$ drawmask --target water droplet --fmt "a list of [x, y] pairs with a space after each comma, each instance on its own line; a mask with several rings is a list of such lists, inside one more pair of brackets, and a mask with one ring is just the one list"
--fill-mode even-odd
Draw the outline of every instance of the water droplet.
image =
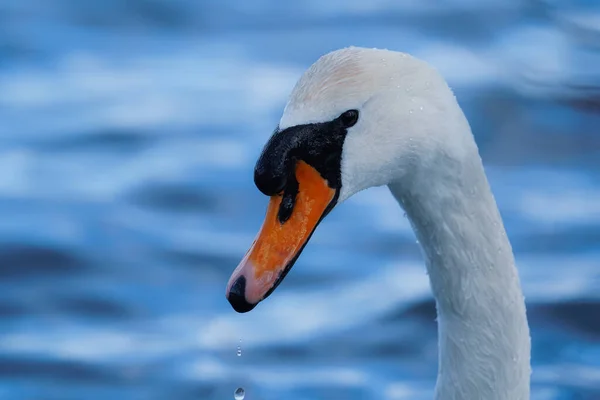
[[242, 354], [241, 346], [238, 346], [237, 349], [237, 355], [239, 358]]
[[413, 112], [412, 108], [411, 110], [410, 108], [409, 113], [412, 114]]
[[245, 396], [245, 391], [244, 389], [240, 387], [241, 388], [237, 388], [234, 393], [234, 399], [237, 400], [243, 400]]
[[421, 106], [418, 108], [422, 111], [424, 108], [425, 107]]
[[419, 240], [416, 240], [416, 244], [419, 244]]

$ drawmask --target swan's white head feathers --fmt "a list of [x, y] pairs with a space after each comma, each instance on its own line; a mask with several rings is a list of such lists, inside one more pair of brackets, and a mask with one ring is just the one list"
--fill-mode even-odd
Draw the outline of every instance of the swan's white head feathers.
[[384, 185], [398, 180], [411, 171], [411, 167], [432, 161], [439, 150], [457, 157], [469, 147], [465, 142], [473, 142], [467, 122], [452, 92], [440, 74], [426, 62], [404, 53], [386, 50], [351, 47], [328, 53], [315, 62], [303, 75], [294, 87], [279, 124], [281, 130], [296, 125], [331, 121], [347, 110], [357, 109], [360, 115], [357, 124], [349, 129], [344, 145], [341, 167], [342, 185], [339, 201], [343, 201], [355, 193], [368, 187]]

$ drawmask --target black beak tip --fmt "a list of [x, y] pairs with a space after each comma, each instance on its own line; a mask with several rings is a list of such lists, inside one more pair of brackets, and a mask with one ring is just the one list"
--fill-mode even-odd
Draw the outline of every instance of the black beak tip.
[[248, 302], [245, 297], [245, 292], [246, 280], [244, 276], [240, 276], [234, 283], [231, 287], [227, 295], [227, 299], [235, 311], [239, 313], [245, 313], [250, 311], [256, 307], [256, 304], [252, 304]]

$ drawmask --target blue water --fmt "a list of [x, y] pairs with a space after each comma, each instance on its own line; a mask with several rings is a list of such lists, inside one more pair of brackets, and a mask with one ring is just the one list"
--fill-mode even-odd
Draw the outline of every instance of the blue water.
[[[446, 76], [471, 122], [497, 200], [513, 244], [526, 297], [533, 341], [532, 399], [600, 400], [600, 33], [600, 6], [594, 1], [368, 1], [350, 0], [287, 2], [278, 1], [104, 0], [3, 0], [0, 5], [0, 399], [232, 399], [237, 386], [246, 388], [246, 400], [363, 399], [431, 399], [437, 368], [435, 311], [418, 246], [407, 220], [385, 188], [371, 189], [352, 198], [329, 214], [280, 288], [251, 314], [237, 315], [224, 298], [225, 283], [260, 227], [267, 201], [252, 184], [253, 164], [279, 118], [290, 91], [301, 72], [326, 51], [352, 45], [408, 51], [431, 62]], [[235, 356], [241, 338], [242, 357]]]

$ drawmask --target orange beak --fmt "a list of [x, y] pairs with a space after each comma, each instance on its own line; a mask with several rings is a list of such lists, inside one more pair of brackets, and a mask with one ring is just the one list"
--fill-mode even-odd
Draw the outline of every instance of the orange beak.
[[318, 224], [334, 205], [336, 196], [336, 190], [329, 187], [327, 181], [320, 175], [318, 171], [303, 161], [298, 161], [295, 170], [295, 176], [298, 183], [298, 189], [290, 216], [283, 224], [278, 217], [283, 197], [283, 193], [271, 197], [263, 224], [256, 238], [243, 259], [231, 276], [226, 291], [228, 300], [237, 312], [246, 312], [252, 310], [259, 302], [269, 296], [282, 280], [291, 268], [310, 238]]

